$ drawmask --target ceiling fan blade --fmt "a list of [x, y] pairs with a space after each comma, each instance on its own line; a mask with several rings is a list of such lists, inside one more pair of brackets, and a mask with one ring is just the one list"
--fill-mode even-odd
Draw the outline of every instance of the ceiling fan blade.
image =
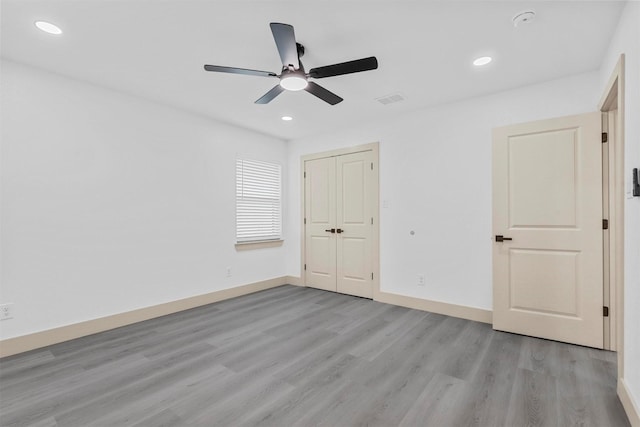
[[273, 100], [276, 97], [286, 89], [283, 88], [278, 84], [269, 91], [264, 95], [262, 97], [255, 101], [256, 104], [266, 104]]
[[296, 41], [293, 26], [287, 24], [277, 23], [270, 23], [271, 30], [280, 56], [284, 67], [292, 65], [296, 70], [300, 68]]
[[314, 68], [309, 71], [309, 76], [316, 79], [347, 74], [377, 69], [378, 67], [378, 63], [376, 57], [362, 58], [364, 59], [355, 60], [337, 64]]
[[313, 82], [308, 82], [308, 84], [305, 88], [306, 91], [312, 94], [326, 102], [334, 106], [344, 100], [340, 97], [319, 85]]
[[265, 71], [256, 70], [231, 67], [220, 66], [212, 65], [205, 65], [204, 68], [207, 71], [228, 73], [235, 74], [240, 74], [260, 76], [267, 77], [277, 77], [277, 74], [271, 72]]

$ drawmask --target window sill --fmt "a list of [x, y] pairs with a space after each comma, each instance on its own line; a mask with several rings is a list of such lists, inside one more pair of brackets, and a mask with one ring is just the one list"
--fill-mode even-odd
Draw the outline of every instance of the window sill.
[[277, 247], [282, 246], [284, 240], [267, 240], [265, 241], [257, 241], [237, 243], [235, 245], [236, 250], [239, 251], [258, 249], [273, 247]]

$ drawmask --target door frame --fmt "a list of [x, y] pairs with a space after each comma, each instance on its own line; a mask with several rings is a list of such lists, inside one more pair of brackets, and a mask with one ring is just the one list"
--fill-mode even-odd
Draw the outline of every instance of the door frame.
[[605, 282], [609, 282], [609, 300], [610, 314], [608, 329], [605, 322], [605, 336], [609, 336], [609, 346], [604, 349], [617, 351], [618, 359], [618, 380], [624, 377], [624, 223], [625, 180], [624, 175], [624, 122], [625, 90], [624, 75], [625, 55], [621, 54], [614, 68], [598, 105], [598, 110], [602, 112], [603, 120], [603, 131], [607, 132], [609, 137], [607, 145], [608, 165], [608, 173], [603, 177], [609, 193], [608, 210], [609, 227], [608, 234], [609, 245], [604, 257], [608, 259], [608, 267], [605, 273]]
[[379, 211], [379, 142], [365, 144], [322, 152], [309, 154], [301, 156], [300, 171], [301, 204], [300, 215], [301, 234], [300, 261], [300, 266], [302, 286], [307, 286], [306, 271], [304, 267], [306, 263], [306, 257], [305, 208], [305, 163], [306, 161], [368, 151], [372, 151], [373, 170], [373, 174], [371, 194], [373, 208], [372, 247], [372, 268], [374, 276], [372, 281], [373, 293], [373, 300], [378, 300], [380, 292], [380, 262], [379, 233], [380, 227], [379, 220], [380, 216]]

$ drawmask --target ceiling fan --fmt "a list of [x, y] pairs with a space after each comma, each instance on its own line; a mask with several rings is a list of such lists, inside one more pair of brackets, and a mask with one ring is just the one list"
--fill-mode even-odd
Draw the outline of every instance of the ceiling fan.
[[272, 72], [223, 66], [209, 65], [203, 66], [206, 71], [240, 74], [268, 77], [275, 77], [280, 79], [279, 83], [254, 103], [259, 104], [267, 104], [285, 90], [298, 91], [303, 89], [330, 104], [335, 105], [344, 99], [312, 81], [308, 78], [317, 79], [365, 71], [377, 69], [378, 65], [376, 57], [370, 57], [331, 65], [310, 69], [307, 74], [300, 60], [305, 51], [304, 46], [296, 42], [293, 26], [281, 23], [271, 23], [270, 26], [283, 66], [280, 76]]

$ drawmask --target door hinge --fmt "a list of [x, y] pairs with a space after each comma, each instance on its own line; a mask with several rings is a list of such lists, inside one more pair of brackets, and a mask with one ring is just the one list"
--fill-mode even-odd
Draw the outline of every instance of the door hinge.
[[603, 306], [603, 317], [609, 317], [609, 307], [605, 306]]
[[306, 178], [306, 172], [307, 171], [303, 172], [303, 177]]
[[375, 279], [374, 278], [374, 274], [372, 271], [371, 276], [371, 280]]
[[602, 132], [602, 143], [607, 143], [608, 141], [608, 133], [606, 132]]
[[371, 225], [375, 224], [374, 223], [373, 217], [371, 217]]
[[304, 218], [304, 224], [306, 224], [306, 218]]
[[373, 170], [373, 162], [371, 162], [371, 170]]
[[604, 230], [610, 229], [609, 228], [609, 220], [607, 219], [603, 219], [602, 225], [603, 229]]
[[304, 269], [306, 272], [307, 266], [306, 268], [306, 264], [304, 264]]

